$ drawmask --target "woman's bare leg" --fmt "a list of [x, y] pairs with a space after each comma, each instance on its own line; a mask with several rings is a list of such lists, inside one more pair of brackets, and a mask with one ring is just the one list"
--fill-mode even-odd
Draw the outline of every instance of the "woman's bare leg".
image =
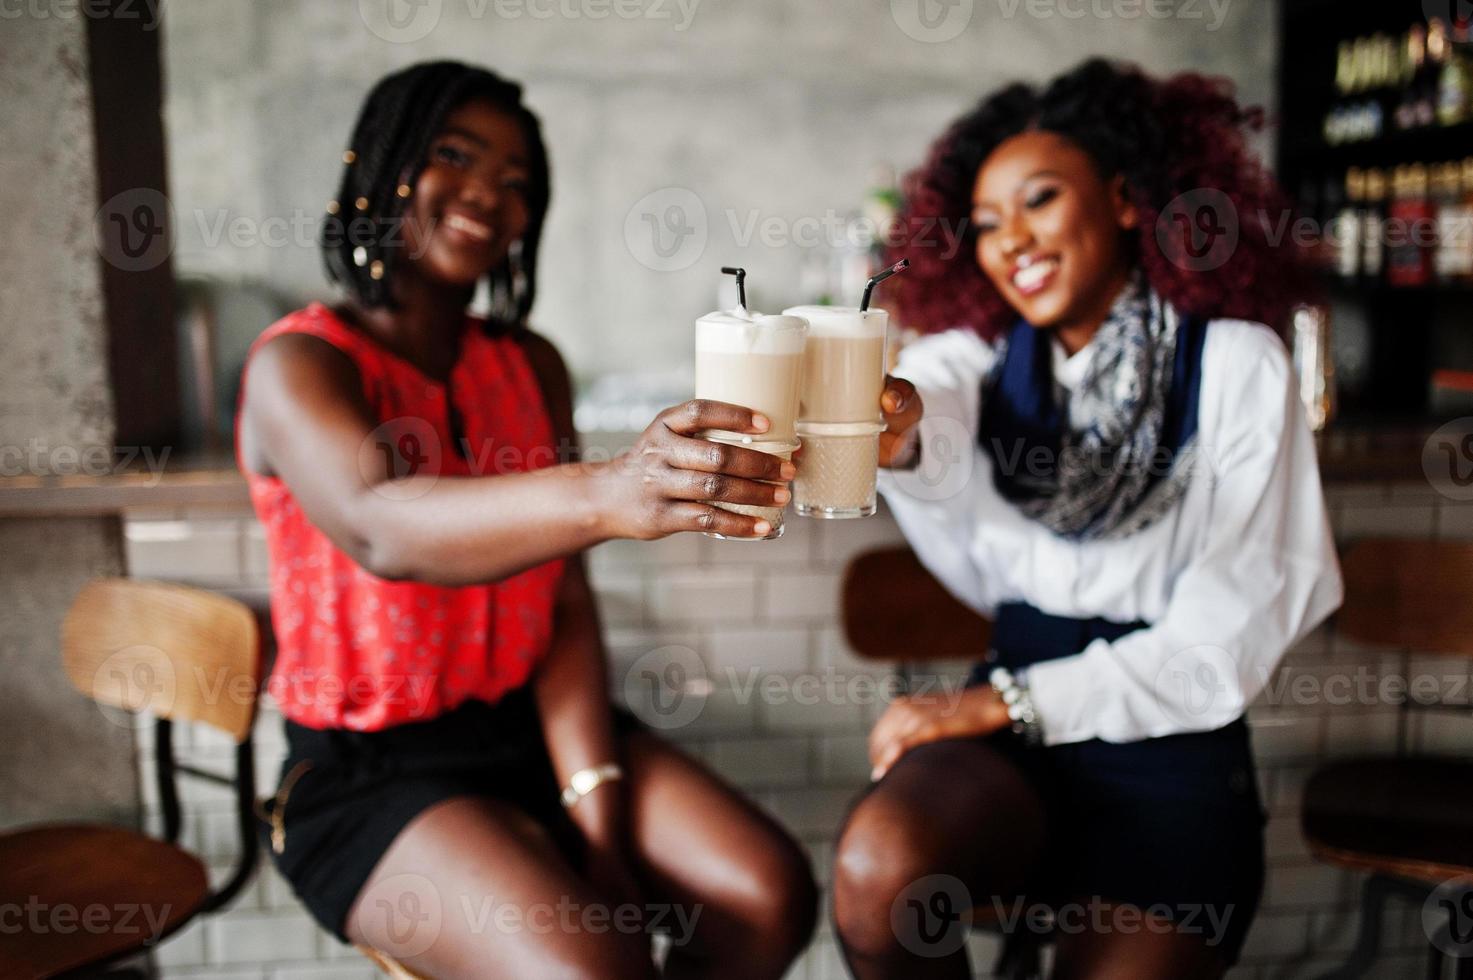
[[352, 941], [377, 948], [419, 973], [440, 980], [456, 978], [541, 978], [645, 980], [654, 976], [647, 935], [587, 926], [582, 910], [608, 906], [568, 864], [546, 831], [515, 807], [481, 798], [461, 797], [444, 800], [423, 812], [406, 826], [376, 866], [350, 911], [346, 931]]
[[676, 939], [666, 964], [667, 978], [777, 980], [807, 945], [816, 922], [818, 896], [806, 856], [797, 843], [769, 817], [717, 779], [702, 766], [652, 734], [640, 732], [623, 739], [631, 814], [631, 829], [641, 877], [648, 889], [647, 900], [672, 907], [686, 917], [668, 916], [666, 924]]
[[[1117, 915], [1119, 907], [1105, 904], [1100, 913], [1081, 917], [1081, 921], [1090, 923], [1091, 929], [1057, 935], [1054, 980], [1216, 980], [1226, 971], [1222, 956], [1199, 934], [1178, 932], [1170, 921], [1130, 907], [1127, 915]], [[1103, 923], [1102, 930], [1092, 927]]]
[[1009, 758], [977, 738], [930, 743], [908, 752], [854, 807], [842, 831], [835, 858], [834, 897], [836, 927], [849, 968], [859, 980], [886, 978], [968, 978], [972, 975], [963, 943], [971, 907], [990, 907], [996, 899], [1007, 912], [1044, 847], [1044, 804]]

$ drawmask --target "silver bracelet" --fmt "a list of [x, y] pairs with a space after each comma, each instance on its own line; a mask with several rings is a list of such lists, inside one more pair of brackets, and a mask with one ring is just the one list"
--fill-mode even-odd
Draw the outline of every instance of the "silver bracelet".
[[1043, 733], [1026, 680], [1026, 669], [1014, 673], [1003, 667], [996, 667], [989, 673], [989, 683], [998, 693], [1007, 707], [1008, 716], [1012, 722], [1011, 730], [1022, 737], [1028, 745], [1041, 745], [1043, 740]]
[[560, 799], [564, 808], [570, 808], [605, 783], [622, 779], [624, 775], [622, 768], [613, 762], [585, 768], [573, 773], [568, 786], [562, 790]]

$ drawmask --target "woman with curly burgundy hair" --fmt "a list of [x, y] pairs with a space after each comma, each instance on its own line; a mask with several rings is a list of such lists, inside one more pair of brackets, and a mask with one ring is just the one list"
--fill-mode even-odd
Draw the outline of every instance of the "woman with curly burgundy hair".
[[1237, 106], [1226, 84], [1190, 74], [1157, 81], [1132, 68], [1092, 59], [1041, 89], [1014, 84], [989, 97], [946, 131], [907, 188], [907, 227], [965, 226], [968, 250], [946, 256], [920, 234], [897, 250], [913, 269], [895, 282], [898, 312], [932, 334], [906, 348], [884, 394], [883, 491], [920, 560], [959, 598], [995, 620], [991, 645], [963, 693], [947, 699], [911, 695], [890, 705], [869, 738], [875, 783], [847, 817], [833, 872], [836, 929], [857, 977], [970, 977], [963, 941], [969, 908], [983, 910], [1011, 934], [1052, 922], [1056, 977], [1211, 978], [1235, 963], [1263, 886], [1263, 820], [1244, 712], [1284, 652], [1340, 604], [1342, 589], [1310, 435], [1295, 393], [1289, 361], [1274, 330], [1295, 297], [1300, 268], [1287, 250], [1270, 247], [1278, 195], [1244, 144], [1260, 115]]

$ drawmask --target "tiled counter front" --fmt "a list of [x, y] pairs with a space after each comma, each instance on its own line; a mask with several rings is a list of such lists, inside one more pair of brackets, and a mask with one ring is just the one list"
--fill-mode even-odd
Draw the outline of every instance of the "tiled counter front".
[[[687, 534], [653, 543], [612, 542], [593, 550], [591, 563], [612, 655], [614, 696], [641, 695], [640, 669], [694, 651], [712, 683], [699, 715], [667, 733], [771, 809], [807, 845], [823, 882], [828, 881], [834, 833], [848, 804], [867, 781], [865, 734], [883, 706], [874, 695], [888, 670], [855, 659], [838, 629], [838, 587], [847, 561], [858, 552], [902, 540], [891, 518], [884, 514], [865, 521], [826, 522], [792, 519], [782, 540], [760, 544], [724, 542]], [[1428, 673], [1442, 677], [1473, 674], [1473, 663], [1427, 660], [1413, 651], [1356, 649], [1325, 627], [1288, 655], [1271, 688], [1250, 711], [1268, 823], [1269, 875], [1263, 906], [1235, 978], [1313, 977], [1343, 957], [1353, 937], [1358, 877], [1314, 863], [1305, 852], [1296, 821], [1300, 788], [1316, 764], [1348, 753], [1473, 752], [1473, 716], [1468, 712], [1409, 712], [1378, 702], [1333, 706], [1318, 697], [1293, 696], [1293, 677], [1311, 675], [1316, 691], [1330, 678]], [[157, 960], [165, 977], [367, 979], [372, 968], [315, 927], [267, 862], [258, 881], [229, 912], [196, 924], [160, 949]], [[260, 529], [248, 514], [206, 512], [137, 514], [128, 526], [130, 573], [219, 587], [265, 590], [266, 561]], [[1473, 504], [1451, 504], [1423, 485], [1334, 486], [1329, 492], [1335, 526], [1342, 541], [1370, 535], [1473, 538]], [[216, 789], [187, 788], [186, 844], [201, 849], [223, 874], [234, 852], [229, 796]], [[1418, 910], [1396, 908], [1387, 925], [1387, 950], [1379, 976], [1417, 975], [1423, 942]], [[818, 937], [792, 976], [821, 980], [844, 976], [826, 913]], [[280, 717], [268, 704], [257, 728], [261, 787], [273, 787], [283, 752]], [[227, 768], [231, 751], [224, 741], [186, 730], [183, 755]], [[147, 745], [138, 762], [150, 820], [158, 823]], [[991, 965], [994, 940], [980, 933], [973, 937], [979, 970]], [[958, 665], [937, 666], [954, 677]]]

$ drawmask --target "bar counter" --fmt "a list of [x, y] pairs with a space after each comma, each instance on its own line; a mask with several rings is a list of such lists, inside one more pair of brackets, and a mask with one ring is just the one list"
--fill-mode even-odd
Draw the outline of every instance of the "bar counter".
[[[156, 471], [140, 464], [105, 473], [40, 476], [0, 476], [0, 519], [119, 514], [135, 509], [202, 508], [240, 509], [249, 507], [247, 488], [230, 455], [171, 456]], [[1326, 485], [1425, 482], [1422, 466], [1424, 447], [1434, 428], [1430, 426], [1395, 428], [1332, 427], [1317, 436], [1323, 478]]]

